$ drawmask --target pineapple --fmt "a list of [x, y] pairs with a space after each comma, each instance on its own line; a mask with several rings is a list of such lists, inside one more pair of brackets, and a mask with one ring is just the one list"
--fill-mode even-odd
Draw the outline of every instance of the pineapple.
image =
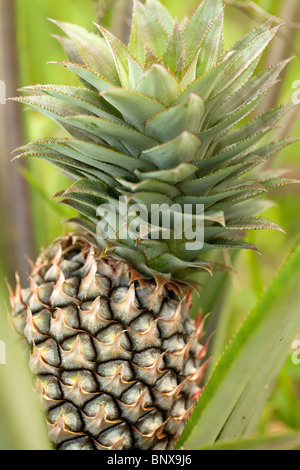
[[[30, 364], [46, 414], [50, 439], [57, 450], [82, 450], [173, 449], [201, 393], [201, 384], [206, 366], [206, 345], [202, 344], [204, 319], [190, 319], [194, 274], [200, 271], [213, 272], [206, 252], [215, 249], [257, 249], [243, 240], [245, 230], [280, 229], [275, 223], [256, 215], [260, 206], [256, 199], [271, 189], [292, 181], [256, 171], [256, 167], [293, 140], [268, 143], [262, 141], [291, 107], [287, 105], [271, 110], [250, 120], [245, 120], [258, 106], [288, 61], [281, 62], [258, 74], [254, 73], [263, 52], [278, 31], [269, 22], [250, 32], [228, 51], [223, 50], [224, 5], [221, 0], [203, 0], [189, 21], [180, 25], [158, 0], [146, 0], [145, 4], [135, 0], [129, 44], [125, 45], [106, 29], [96, 24], [101, 34], [90, 33], [81, 27], [54, 21], [66, 35], [57, 37], [67, 53], [68, 61], [58, 63], [79, 77], [84, 86], [38, 85], [25, 88], [26, 96], [16, 99], [53, 118], [70, 134], [69, 138], [37, 140], [20, 149], [18, 157], [36, 157], [47, 161], [69, 175], [72, 181], [70, 187], [57, 195], [82, 216], [73, 220], [82, 231], [63, 236], [42, 252], [32, 268], [29, 287], [23, 290], [18, 279], [15, 292], [11, 291], [12, 317], [16, 330], [27, 339], [30, 350]], [[165, 217], [159, 217], [155, 226], [135, 236], [124, 236], [124, 216], [112, 238], [101, 237], [99, 207], [106, 203], [109, 222], [114, 221], [121, 197], [131, 207], [136, 203], [150, 210], [153, 204], [167, 206], [170, 228]], [[175, 237], [180, 207], [191, 206], [190, 217], [194, 228], [200, 220], [204, 226], [204, 244], [190, 249], [186, 235]], [[206, 210], [200, 214], [195, 213], [196, 204], [203, 204]], [[127, 223], [125, 230], [127, 235], [132, 235]], [[253, 169], [250, 181], [245, 175]], [[126, 223], [133, 222], [128, 212]], [[150, 237], [154, 228], [157, 237]]]

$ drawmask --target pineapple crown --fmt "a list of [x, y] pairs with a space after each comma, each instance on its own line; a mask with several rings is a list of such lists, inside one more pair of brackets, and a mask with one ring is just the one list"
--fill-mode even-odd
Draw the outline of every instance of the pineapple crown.
[[[145, 4], [135, 0], [128, 47], [102, 26], [96, 25], [101, 34], [89, 33], [82, 27], [67, 23], [54, 21], [67, 36], [57, 37], [66, 51], [69, 61], [57, 63], [78, 76], [85, 86], [37, 85], [22, 89], [30, 96], [16, 98], [57, 121], [70, 134], [71, 138], [39, 140], [22, 147], [18, 157], [38, 157], [53, 164], [71, 177], [73, 184], [59, 195], [64, 203], [77, 210], [83, 217], [71, 219], [93, 235], [97, 235], [97, 225], [101, 219], [97, 208], [107, 202], [108, 220], [112, 221], [119, 209], [119, 197], [124, 198], [129, 206], [140, 204], [148, 208], [153, 204], [166, 205], [169, 218], [159, 216], [156, 228], [160, 235], [155, 239], [149, 238], [149, 232], [134, 238], [120, 236], [120, 221], [115, 239], [106, 240], [95, 237], [101, 248], [115, 258], [124, 260], [145, 277], [182, 280], [198, 269], [212, 271], [211, 263], [203, 260], [203, 253], [216, 248], [257, 249], [243, 240], [245, 230], [266, 229], [281, 230], [277, 224], [256, 215], [263, 207], [256, 199], [269, 190], [294, 181], [255, 171], [256, 167], [295, 139], [266, 143], [260, 143], [292, 106], [282, 106], [251, 119], [245, 119], [257, 108], [289, 60], [283, 61], [256, 75], [254, 73], [263, 52], [278, 31], [269, 21], [247, 34], [228, 51], [223, 51], [224, 6], [222, 0], [204, 0], [189, 21], [181, 25], [158, 0], [146, 0]], [[179, 239], [174, 236], [181, 208], [186, 204], [192, 207], [190, 217], [194, 228], [200, 220], [204, 228], [204, 242], [199, 249], [188, 250], [184, 233]], [[206, 210], [199, 215], [193, 209], [202, 203]], [[162, 234], [169, 228], [169, 239]], [[246, 175], [252, 169], [250, 180]]]

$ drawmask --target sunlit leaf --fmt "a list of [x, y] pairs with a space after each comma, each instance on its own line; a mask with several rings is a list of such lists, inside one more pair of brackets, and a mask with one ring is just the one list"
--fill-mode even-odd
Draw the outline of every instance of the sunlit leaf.
[[138, 83], [136, 87], [136, 90], [147, 95], [152, 97], [167, 106], [178, 97], [181, 91], [180, 86], [175, 76], [170, 73], [166, 68], [160, 65], [153, 65], [151, 68]]
[[187, 44], [193, 57], [197, 51], [199, 47], [200, 42], [205, 33], [207, 28], [216, 18], [223, 9], [223, 2], [220, 0], [204, 0], [200, 5], [193, 16], [185, 29], [184, 34]]
[[148, 120], [145, 127], [146, 132], [164, 142], [166, 142], [179, 136], [183, 131], [189, 131], [198, 134], [200, 130], [202, 121], [205, 114], [205, 103], [199, 95], [194, 94], [190, 94], [187, 100], [175, 106], [168, 108], [168, 109], [156, 114], [153, 118]]
[[[145, 62], [145, 54], [144, 43], [147, 43], [153, 50], [160, 59], [167, 44], [168, 34], [152, 12], [152, 11], [147, 8], [139, 1], [135, 0], [134, 3], [132, 26], [129, 45], [129, 49], [138, 61], [143, 65]], [[141, 41], [140, 37], [144, 37], [144, 41]]]

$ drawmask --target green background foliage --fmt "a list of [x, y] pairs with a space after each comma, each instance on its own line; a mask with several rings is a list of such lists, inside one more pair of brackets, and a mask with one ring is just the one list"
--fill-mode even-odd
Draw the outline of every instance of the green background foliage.
[[[208, 276], [200, 279], [207, 285], [198, 301], [195, 297], [194, 314], [201, 306], [205, 313], [215, 312], [207, 328], [216, 330], [211, 344], [213, 357], [216, 361], [284, 261], [299, 238], [300, 190], [298, 184], [275, 191], [272, 195], [273, 204], [263, 215], [274, 220], [285, 230], [286, 235], [279, 232], [256, 232], [247, 238], [261, 249], [261, 258], [255, 253], [241, 253], [230, 260], [227, 253], [222, 254], [224, 263], [231, 262], [233, 267], [231, 274], [217, 273], [211, 281]], [[127, 0], [116, 2], [105, 0], [69, 0], [50, 2], [46, 0], [15, 0], [15, 17], [19, 74], [19, 86], [41, 83], [77, 84], [74, 77], [61, 67], [46, 62], [65, 59], [60, 44], [50, 35], [57, 34], [57, 29], [47, 18], [73, 22], [92, 30], [95, 18], [114, 30], [115, 34], [124, 35]], [[14, 267], [3, 264], [0, 257], [0, 339], [7, 344], [7, 365], [0, 365], [0, 449], [45, 449], [49, 447], [42, 415], [32, 389], [32, 379], [27, 370], [27, 360], [21, 341], [13, 334], [4, 304], [8, 305], [7, 292], [4, 279]], [[257, 0], [253, 2], [228, 0], [225, 25], [225, 42], [228, 47], [245, 33], [267, 18], [261, 9], [278, 18], [282, 18], [286, 23], [279, 36], [264, 56], [260, 68], [290, 56], [295, 56], [275, 93], [268, 97], [269, 103], [274, 106], [280, 103], [290, 103], [294, 92], [293, 83], [300, 78], [300, 32], [294, 23], [300, 23], [299, 1], [289, 0]], [[256, 429], [254, 443], [246, 440], [244, 447], [276, 448], [280, 443], [276, 435], [293, 432], [292, 441], [285, 442], [286, 447], [293, 448], [299, 446], [300, 416], [300, 365], [293, 365], [290, 355], [286, 360]], [[56, 204], [50, 197], [66, 185], [66, 179], [43, 162], [30, 160], [22, 173], [30, 184], [30, 211], [33, 218], [34, 246], [36, 256], [42, 246], [48, 246], [55, 238], [63, 233], [62, 221], [72, 215], [72, 211]], [[26, 141], [48, 136], [63, 136], [63, 132], [52, 121], [30, 110], [22, 110]], [[271, 165], [276, 168], [286, 168], [288, 176], [300, 178], [299, 142], [283, 151]], [[274, 130], [274, 137], [300, 136], [299, 110], [282, 121], [281, 128]], [[195, 9], [199, 2], [195, 0], [162, 0], [164, 4], [181, 20]], [[283, 318], [285, 314], [284, 298], [281, 303]], [[6, 225], [0, 212], [1, 228]], [[13, 186], [10, 197], [14, 197]], [[8, 247], [1, 246], [2, 251]]]

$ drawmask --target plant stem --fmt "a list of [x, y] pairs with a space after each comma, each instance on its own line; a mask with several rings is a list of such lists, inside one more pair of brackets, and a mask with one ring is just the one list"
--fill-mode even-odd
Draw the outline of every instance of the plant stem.
[[[265, 62], [265, 66], [269, 66], [272, 64], [277, 63], [291, 56], [291, 44], [295, 43], [298, 31], [297, 29], [289, 29], [289, 24], [293, 21], [300, 21], [300, 4], [299, 0], [291, 0], [282, 2], [280, 16], [285, 23], [282, 29], [285, 35], [274, 39], [274, 41], [270, 46], [269, 51]], [[287, 66], [282, 73], [280, 82], [275, 85], [270, 91], [264, 101], [263, 105], [258, 112], [262, 112], [268, 109], [271, 109], [278, 105], [278, 100], [284, 84], [284, 79], [288, 69]]]
[[114, 7], [114, 9], [111, 29], [114, 34], [126, 44], [128, 43], [129, 39], [131, 24], [131, 16], [133, 3], [132, 0], [119, 0]]
[[[12, 280], [15, 267], [20, 272], [20, 276], [24, 279], [28, 266], [24, 255], [32, 257], [34, 252], [33, 245], [33, 236], [30, 209], [29, 192], [25, 181], [18, 171], [22, 163], [12, 164], [10, 156], [12, 151], [23, 143], [23, 137], [21, 107], [16, 103], [11, 102], [4, 104], [0, 104], [0, 205], [1, 216], [4, 221], [1, 231], [0, 240], [2, 251], [2, 259], [8, 279]], [[6, 97], [16, 95], [18, 71], [17, 62], [14, 4], [13, 0], [1, 0], [0, 7], [0, 78], [5, 85], [5, 91]]]

